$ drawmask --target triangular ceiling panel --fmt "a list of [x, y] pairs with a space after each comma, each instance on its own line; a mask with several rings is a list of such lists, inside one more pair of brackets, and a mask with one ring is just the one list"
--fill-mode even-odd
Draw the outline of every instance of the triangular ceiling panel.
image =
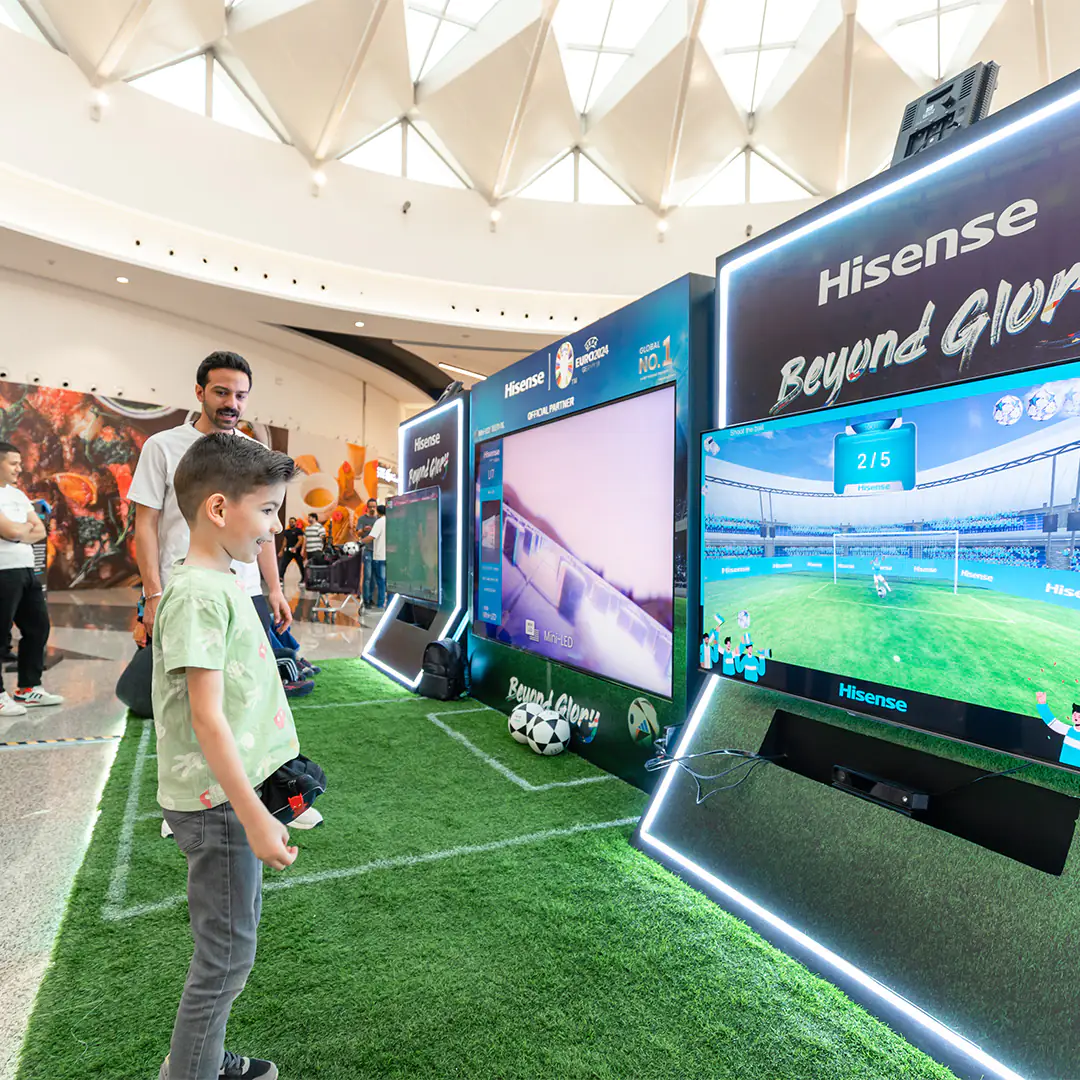
[[[544, 14], [505, 38], [512, 24], [499, 24], [498, 33], [491, 32], [499, 12], [498, 6], [434, 71], [431, 82], [421, 83], [419, 101], [422, 115], [438, 133], [444, 145], [482, 193], [492, 200], [525, 183], [577, 139], [580, 125], [563, 74], [558, 48]], [[461, 66], [458, 50], [472, 51], [481, 46], [490, 50]], [[518, 108], [523, 100], [526, 108], [518, 118]]]
[[[995, 59], [1008, 55], [1008, 61], [999, 73], [998, 86], [993, 99], [993, 110], [998, 111], [1041, 87], [1035, 43], [1035, 26], [1033, 9], [1030, 0], [1008, 0], [995, 23], [987, 33], [979, 49], [980, 58]], [[1067, 49], [1072, 53], [1067, 66], [1055, 73], [1059, 75], [1078, 66], [1077, 35], [1080, 31], [1080, 7], [1074, 0], [1068, 0], [1067, 6], [1073, 14], [1070, 37], [1062, 32], [1065, 28], [1052, 11], [1048, 11], [1048, 17], [1053, 19], [1054, 36], [1051, 40], [1051, 49], [1056, 53], [1064, 54]]]
[[129, 45], [112, 73], [112, 77], [123, 78], [159, 67], [172, 61], [178, 57], [191, 55], [207, 48], [225, 33], [225, 10], [220, 0], [153, 0], [140, 22]]
[[797, 171], [817, 190], [827, 193], [836, 192], [839, 174], [845, 33], [842, 28], [837, 30], [781, 101], [771, 109], [757, 114], [754, 137]]
[[[408, 109], [413, 102], [404, 25], [403, 0], [250, 0], [230, 13], [228, 40], [232, 55], [240, 62], [246, 75], [255, 81], [297, 146], [310, 158], [324, 159], [339, 154]], [[240, 82], [246, 81], [237, 69], [229, 67]]]

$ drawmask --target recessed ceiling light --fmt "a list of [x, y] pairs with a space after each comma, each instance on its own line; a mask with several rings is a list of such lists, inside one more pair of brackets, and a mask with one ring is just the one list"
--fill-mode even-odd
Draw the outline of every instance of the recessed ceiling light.
[[443, 370], [464, 376], [477, 381], [483, 381], [487, 377], [466, 369], [443, 363], [439, 363], [438, 367]]
[[116, 282], [120, 284], [124, 284], [125, 285], [129, 283], [129, 279], [124, 276], [116, 276]]
[[364, 321], [359, 321], [359, 320], [354, 323], [355, 327], [359, 328], [363, 328], [365, 325]]

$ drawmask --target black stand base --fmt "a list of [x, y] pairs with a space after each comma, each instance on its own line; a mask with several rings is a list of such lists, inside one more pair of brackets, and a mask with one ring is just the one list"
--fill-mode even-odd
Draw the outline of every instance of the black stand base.
[[1080, 800], [1008, 776], [988, 777], [979, 769], [777, 709], [761, 747], [760, 754], [778, 759], [774, 764], [818, 782], [860, 794], [836, 783], [836, 767], [869, 775], [901, 788], [928, 794], [923, 809], [897, 808], [914, 819], [972, 842], [1052, 875], [1062, 874], [1080, 811]]

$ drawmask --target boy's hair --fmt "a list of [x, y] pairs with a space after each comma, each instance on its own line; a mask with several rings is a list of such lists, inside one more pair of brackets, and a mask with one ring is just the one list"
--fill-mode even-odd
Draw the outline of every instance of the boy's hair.
[[4, 441], [0, 441], [0, 457], [5, 456], [10, 453], [21, 453], [18, 447], [11, 443]]
[[205, 389], [208, 383], [210, 372], [214, 370], [226, 369], [238, 371], [247, 375], [250, 389], [253, 383], [251, 368], [246, 360], [237, 353], [229, 351], [215, 351], [204, 359], [197, 370], [197, 385]]
[[211, 495], [219, 493], [232, 500], [238, 500], [262, 487], [288, 483], [296, 473], [295, 462], [288, 455], [268, 449], [253, 439], [225, 433], [214, 433], [201, 438], [187, 450], [177, 467], [174, 483], [179, 508], [189, 525], [194, 521], [200, 508]]
[[377, 512], [379, 516], [385, 516], [387, 509], [384, 504], [377, 504]]

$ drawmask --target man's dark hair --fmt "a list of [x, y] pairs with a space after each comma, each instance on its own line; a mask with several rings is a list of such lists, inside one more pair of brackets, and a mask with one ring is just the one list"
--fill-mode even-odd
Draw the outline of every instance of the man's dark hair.
[[262, 487], [288, 483], [296, 473], [295, 462], [288, 455], [268, 449], [254, 439], [223, 433], [215, 433], [201, 438], [187, 450], [177, 467], [174, 484], [179, 507], [186, 521], [193, 522], [201, 505], [213, 494], [220, 493], [233, 500], [238, 500]]
[[374, 503], [377, 505], [377, 500], [374, 498], [369, 498], [367, 501], [367, 506], [369, 506]]
[[214, 370], [226, 369], [238, 371], [247, 375], [250, 389], [253, 382], [251, 369], [247, 361], [237, 353], [229, 351], [215, 351], [205, 358], [200, 365], [197, 372], [197, 385], [205, 389], [208, 383], [210, 373]]
[[312, 522], [317, 522], [318, 515], [313, 512], [308, 514], [308, 520]]
[[386, 512], [386, 506], [380, 503], [377, 507], [377, 512], [379, 516], [385, 516]]
[[11, 443], [4, 441], [0, 441], [0, 456], [5, 456], [11, 453], [17, 453], [22, 454], [18, 447]]

